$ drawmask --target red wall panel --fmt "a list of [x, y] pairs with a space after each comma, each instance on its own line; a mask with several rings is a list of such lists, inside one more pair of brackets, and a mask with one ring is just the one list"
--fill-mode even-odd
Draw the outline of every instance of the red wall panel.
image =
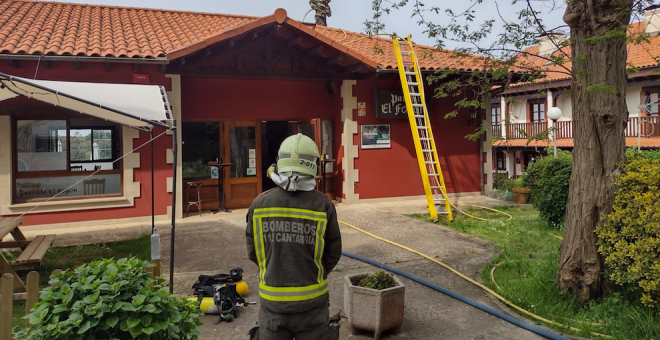
[[[354, 117], [358, 123], [358, 134], [354, 136], [354, 144], [360, 146], [360, 126], [371, 124], [390, 124], [392, 144], [391, 149], [359, 149], [359, 156], [355, 161], [356, 167], [359, 171], [360, 181], [355, 184], [356, 193], [360, 194], [360, 199], [423, 195], [423, 188], [410, 127], [407, 117], [400, 119], [378, 119], [374, 117], [374, 91], [376, 87], [384, 89], [400, 89], [399, 81], [394, 80], [368, 80], [358, 82], [353, 91], [359, 102], [366, 102], [366, 117]], [[433, 131], [446, 185], [449, 193], [480, 191], [480, 156], [478, 143], [467, 140], [465, 136], [475, 131], [477, 125], [467, 126], [467, 118], [469, 114], [466, 110], [461, 110], [456, 118], [444, 119], [444, 115], [454, 110], [455, 98], [433, 99], [431, 92], [427, 91], [426, 99], [431, 102], [431, 118]]]
[[342, 109], [338, 105], [339, 93], [329, 94], [323, 81], [270, 80], [201, 78], [181, 77], [183, 117], [183, 121], [226, 120], [285, 120], [318, 118], [331, 119]]

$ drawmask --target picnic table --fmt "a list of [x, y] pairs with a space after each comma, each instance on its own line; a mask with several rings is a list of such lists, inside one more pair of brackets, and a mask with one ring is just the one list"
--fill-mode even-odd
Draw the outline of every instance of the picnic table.
[[[24, 283], [16, 273], [15, 270], [27, 267], [40, 265], [43, 258], [54, 242], [55, 235], [38, 235], [32, 240], [27, 240], [19, 227], [25, 218], [5, 217], [0, 219], [0, 249], [15, 248], [21, 249], [21, 253], [18, 258], [12, 261], [7, 261], [2, 252], [0, 252], [0, 275], [7, 273], [14, 275], [14, 292], [21, 292], [25, 291], [26, 287]], [[1, 241], [8, 233], [12, 235], [14, 241]]]

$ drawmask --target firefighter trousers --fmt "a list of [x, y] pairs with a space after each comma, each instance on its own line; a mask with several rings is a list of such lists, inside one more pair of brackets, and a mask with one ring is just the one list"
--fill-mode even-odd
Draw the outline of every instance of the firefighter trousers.
[[328, 304], [323, 303], [320, 307], [301, 313], [290, 313], [292, 314], [275, 313], [264, 308], [260, 308], [258, 320], [259, 325], [258, 340], [291, 340], [295, 338], [297, 340], [324, 340], [328, 339], [329, 330], [328, 326], [329, 318], [329, 311]]

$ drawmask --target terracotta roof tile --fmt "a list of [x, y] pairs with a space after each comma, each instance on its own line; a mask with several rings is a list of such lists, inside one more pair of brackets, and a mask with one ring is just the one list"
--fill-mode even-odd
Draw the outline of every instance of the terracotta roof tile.
[[[91, 5], [25, 0], [0, 0], [0, 53], [93, 56], [137, 58], [174, 58], [183, 56], [196, 48], [216, 42], [234, 34], [274, 21], [275, 15], [260, 17], [151, 9], [98, 5]], [[313, 28], [287, 18], [285, 22], [350, 55], [367, 63], [386, 68], [397, 68], [391, 40], [320, 26]], [[455, 67], [464, 70], [473, 70], [482, 66], [482, 61], [475, 62], [475, 57], [452, 58], [449, 51], [439, 51], [431, 47], [416, 45], [421, 68], [429, 70], [451, 68]]]
[[[527, 139], [513, 139], [511, 140], [499, 140], [493, 142], [493, 146], [500, 147], [517, 147], [540, 148], [553, 147], [553, 142], [548, 140], [540, 141], [534, 140], [527, 144]], [[660, 148], [660, 138], [656, 137], [645, 137], [641, 139], [640, 144], [642, 148]], [[572, 139], [560, 139], [556, 141], [558, 147], [572, 148], [574, 144]], [[638, 147], [638, 138], [625, 138], [626, 142], [626, 147]]]
[[[566, 68], [570, 71], [572, 66], [572, 62], [568, 61], [562, 65], [545, 65], [548, 61], [547, 59], [539, 56], [539, 46], [532, 46], [523, 50], [519, 57], [521, 67], [526, 68], [534, 68], [539, 67], [543, 69], [545, 73], [545, 77], [536, 82], [547, 81], [549, 82], [570, 79], [571, 77]], [[629, 64], [639, 68], [647, 68], [660, 66], [660, 34], [652, 34], [647, 42], [639, 43], [630, 43], [627, 47], [627, 61]], [[628, 26], [628, 34], [633, 35], [645, 32], [646, 22], [636, 22]], [[554, 51], [553, 56], [558, 56], [564, 53], [570, 57], [571, 55], [571, 49], [569, 45], [560, 51]], [[513, 86], [513, 87], [525, 85], [521, 83]]]

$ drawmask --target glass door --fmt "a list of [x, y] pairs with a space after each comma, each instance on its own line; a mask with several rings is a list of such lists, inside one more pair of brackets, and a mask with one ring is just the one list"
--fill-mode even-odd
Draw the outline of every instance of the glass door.
[[261, 150], [260, 125], [255, 122], [235, 121], [237, 122], [224, 122], [223, 134], [222, 138], [223, 142], [223, 162], [232, 164], [224, 170], [224, 182], [223, 189], [226, 200], [226, 206], [229, 208], [244, 208], [249, 207], [252, 202], [262, 190], [261, 167]]

